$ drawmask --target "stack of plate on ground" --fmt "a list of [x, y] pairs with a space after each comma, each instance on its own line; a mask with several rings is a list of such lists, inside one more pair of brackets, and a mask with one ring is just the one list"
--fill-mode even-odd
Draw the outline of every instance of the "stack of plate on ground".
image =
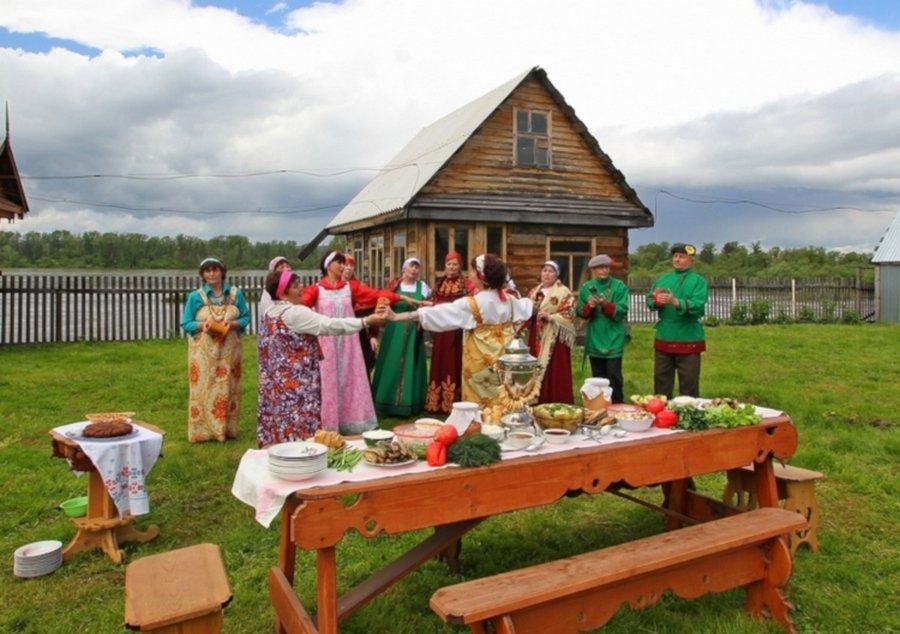
[[14, 564], [14, 575], [21, 578], [29, 578], [41, 576], [52, 573], [62, 565], [62, 542], [54, 540], [48, 540], [28, 544], [19, 548], [15, 551]]
[[290, 442], [273, 445], [268, 448], [268, 463], [270, 472], [278, 478], [295, 481], [308, 479], [313, 477], [327, 468], [327, 447], [319, 443], [301, 441], [303, 442]]

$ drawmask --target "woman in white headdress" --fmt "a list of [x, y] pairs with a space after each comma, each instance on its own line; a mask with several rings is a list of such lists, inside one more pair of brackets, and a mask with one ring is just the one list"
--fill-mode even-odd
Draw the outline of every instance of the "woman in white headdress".
[[539, 365], [543, 369], [540, 395], [538, 400], [542, 403], [574, 403], [571, 358], [571, 348], [575, 341], [576, 331], [574, 324], [576, 298], [572, 291], [559, 280], [560, 268], [556, 261], [548, 260], [542, 266], [539, 284], [529, 290], [528, 295], [535, 303], [535, 313], [530, 323], [529, 338], [529, 345], [531, 353], [538, 358]]
[[[415, 322], [391, 322], [384, 327], [373, 375], [372, 388], [376, 411], [381, 414], [405, 417], [416, 415], [424, 409], [427, 381], [427, 367], [423, 333]], [[416, 305], [407, 301], [407, 297], [421, 302], [430, 298], [433, 292], [426, 282], [420, 279], [420, 259], [411, 256], [401, 266], [401, 277], [391, 281], [386, 288], [403, 296], [403, 300], [394, 305], [393, 310], [400, 313], [412, 310]]]

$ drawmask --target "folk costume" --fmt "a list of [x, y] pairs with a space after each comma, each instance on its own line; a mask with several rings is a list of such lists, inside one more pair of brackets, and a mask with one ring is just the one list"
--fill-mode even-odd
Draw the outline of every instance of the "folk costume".
[[[251, 319], [248, 306], [242, 290], [222, 282], [222, 297], [216, 297], [211, 286], [207, 284], [189, 294], [183, 311], [181, 327], [190, 337], [188, 348], [189, 400], [188, 437], [189, 442], [220, 441], [236, 438], [241, 405], [242, 345], [240, 336], [246, 329]], [[202, 331], [201, 325], [209, 319], [220, 324], [235, 320], [239, 325], [239, 331], [229, 330], [222, 335]]]
[[[625, 284], [616, 278], [610, 276], [603, 279], [590, 279], [580, 286], [575, 313], [587, 321], [584, 345], [584, 357], [590, 361], [593, 376], [606, 378], [610, 381], [613, 402], [620, 403], [624, 401], [622, 362], [626, 340], [626, 322], [629, 306], [629, 293]], [[592, 296], [605, 298], [605, 302], [592, 307], [587, 302]]]
[[500, 290], [486, 289], [473, 296], [462, 297], [450, 303], [417, 309], [420, 323], [425, 330], [439, 332], [463, 329], [462, 390], [462, 400], [479, 403], [482, 408], [499, 404], [498, 397], [499, 377], [492, 367], [516, 332], [516, 324], [531, 318], [534, 304], [531, 299], [512, 297]]
[[[575, 295], [561, 282], [557, 280], [551, 287], [545, 287], [540, 284], [531, 289], [527, 294], [534, 302], [534, 315], [530, 321], [529, 338], [529, 347], [532, 355], [538, 358], [539, 365], [543, 369], [540, 395], [538, 401], [542, 403], [574, 403], [571, 361], [571, 348], [575, 341], [576, 331], [574, 324], [575, 310]], [[541, 311], [550, 314], [546, 321], [537, 316]]]
[[[425, 409], [428, 413], [449, 415], [453, 403], [461, 400], [462, 343], [464, 331], [457, 329], [433, 334], [432, 343], [430, 376], [426, 394]], [[432, 300], [435, 305], [450, 303], [473, 292], [470, 282], [458, 274], [453, 276], [446, 275], [437, 278], [433, 292]], [[462, 263], [462, 258], [458, 253], [452, 252], [447, 255], [446, 260], [453, 258]]]
[[[705, 308], [708, 298], [708, 284], [705, 278], [690, 268], [674, 270], [663, 275], [650, 287], [646, 298], [647, 306], [658, 314], [654, 344], [655, 355], [654, 374], [654, 392], [672, 397], [674, 392], [674, 380], [677, 371], [680, 395], [699, 397], [699, 383], [702, 352], [706, 349], [705, 335], [701, 320], [705, 313]], [[678, 306], [656, 304], [655, 297], [657, 290], [669, 291], [678, 301]], [[693, 257], [695, 247], [677, 242], [671, 249], [672, 253], [684, 253]]]
[[[321, 408], [321, 425], [324, 429], [337, 431], [344, 435], [353, 435], [377, 427], [377, 421], [368, 376], [358, 335], [321, 336], [318, 341], [323, 355], [320, 365], [322, 403]], [[308, 286], [303, 292], [301, 303], [320, 314], [331, 317], [354, 317], [353, 304], [374, 305], [379, 297], [387, 297], [393, 304], [403, 298], [394, 292], [373, 289], [356, 280], [332, 282], [324, 276], [315, 284]]]
[[283, 299], [271, 304], [263, 318], [259, 338], [259, 374], [257, 428], [257, 440], [259, 448], [278, 443], [305, 439], [313, 435], [320, 427], [322, 401], [321, 396], [320, 351], [317, 339], [319, 335], [354, 335], [365, 328], [360, 318], [330, 318], [319, 314], [304, 306], [293, 304]]
[[[420, 413], [424, 407], [427, 376], [426, 359], [423, 333], [415, 321], [397, 321], [387, 323], [383, 330], [372, 381], [372, 389], [376, 412], [391, 416], [409, 417]], [[396, 292], [400, 295], [418, 300], [426, 300], [431, 294], [431, 290], [425, 282], [418, 280], [413, 284], [401, 284], [399, 279], [389, 284], [388, 289]], [[416, 307], [402, 300], [391, 308], [400, 314]]]

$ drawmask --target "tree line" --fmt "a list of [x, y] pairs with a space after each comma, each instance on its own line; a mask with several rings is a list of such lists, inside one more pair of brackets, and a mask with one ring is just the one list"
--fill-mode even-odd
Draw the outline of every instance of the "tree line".
[[[718, 251], [714, 243], [703, 243], [694, 258], [694, 268], [700, 273], [708, 277], [804, 278], [819, 277], [856, 277], [859, 273], [864, 281], [873, 281], [874, 271], [871, 262], [873, 254], [865, 253], [829, 251], [822, 247], [783, 248], [775, 246], [767, 250], [762, 249], [759, 242], [754, 242], [748, 247], [735, 241], [725, 243]], [[629, 272], [632, 277], [655, 277], [671, 268], [670, 243], [662, 242], [639, 246], [629, 257]]]
[[203, 258], [213, 255], [222, 259], [231, 270], [245, 270], [264, 269], [272, 257], [281, 256], [289, 258], [297, 269], [318, 269], [322, 257], [329, 248], [338, 248], [344, 244], [343, 238], [335, 238], [330, 245], [320, 246], [300, 263], [295, 258], [304, 245], [292, 241], [250, 242], [247, 237], [235, 235], [215, 237], [207, 240], [185, 235], [154, 237], [133, 233], [111, 233], [89, 232], [74, 234], [68, 231], [54, 231], [47, 233], [31, 232], [23, 234], [11, 232], [0, 232], [0, 268], [155, 269], [195, 269]]
[[[298, 269], [318, 269], [321, 259], [328, 250], [345, 247], [345, 239], [340, 236], [334, 237], [329, 244], [321, 245], [300, 263], [295, 258], [304, 245], [291, 241], [251, 242], [244, 235], [219, 236], [206, 240], [186, 235], [151, 237], [142, 234], [86, 232], [78, 235], [65, 231], [17, 233], [0, 231], [0, 268], [165, 269], [194, 269], [205, 256], [219, 256], [231, 270], [264, 269], [270, 259], [280, 255], [290, 258]], [[828, 251], [822, 247], [782, 248], [776, 246], [764, 251], [757, 241], [746, 246], [732, 240], [717, 250], [715, 243], [703, 243], [695, 257], [695, 268], [706, 277], [754, 277], [767, 278], [854, 277], [861, 272], [864, 280], [869, 281], [873, 278], [870, 253]], [[671, 267], [670, 242], [640, 245], [629, 256], [629, 275], [636, 277], [655, 277]]]

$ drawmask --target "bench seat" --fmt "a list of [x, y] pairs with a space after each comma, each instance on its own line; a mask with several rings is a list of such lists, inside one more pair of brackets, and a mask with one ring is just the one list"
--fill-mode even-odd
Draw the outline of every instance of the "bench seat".
[[[820, 513], [815, 491], [816, 481], [824, 477], [823, 473], [786, 464], [773, 463], [779, 500], [783, 500], [783, 508], [800, 514], [807, 519], [807, 525], [790, 534], [788, 544], [792, 557], [800, 546], [806, 544], [813, 553], [818, 552], [817, 528], [819, 524]], [[727, 480], [723, 495], [723, 502], [744, 510], [756, 508], [758, 504], [754, 466], [750, 464], [739, 469], [732, 469], [727, 472]]]
[[431, 598], [431, 607], [445, 622], [469, 625], [472, 632], [494, 632], [512, 634], [583, 631], [603, 626], [626, 601], [635, 610], [656, 604], [667, 589], [686, 599], [743, 586], [747, 592], [746, 610], [755, 616], [769, 615], [787, 631], [794, 631], [782, 589], [790, 577], [792, 566], [790, 555], [782, 537], [802, 527], [807, 522], [799, 514], [776, 508], [763, 508], [587, 553], [441, 588]]

